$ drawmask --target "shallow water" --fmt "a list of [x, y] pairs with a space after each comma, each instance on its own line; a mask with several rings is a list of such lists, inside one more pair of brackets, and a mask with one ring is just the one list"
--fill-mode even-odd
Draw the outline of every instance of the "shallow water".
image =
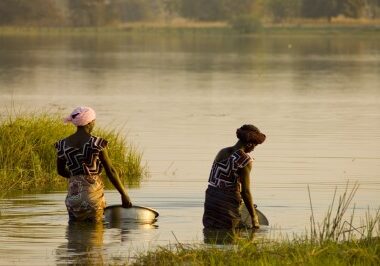
[[[235, 129], [245, 123], [255, 123], [269, 138], [252, 153], [255, 160], [252, 175], [252, 189], [256, 203], [269, 219], [271, 226], [259, 234], [266, 235], [301, 233], [309, 226], [310, 209], [307, 186], [310, 186], [314, 210], [318, 220], [326, 210], [332, 199], [335, 187], [342, 193], [348, 181], [360, 183], [360, 187], [354, 199], [358, 219], [363, 216], [367, 208], [374, 209], [379, 208], [380, 167], [380, 38], [375, 36], [350, 37], [336, 36], [291, 36], [254, 38], [192, 37], [161, 38], [116, 36], [98, 37], [0, 37], [0, 113], [6, 115], [10, 109], [37, 110], [41, 108], [66, 113], [78, 105], [89, 105], [97, 109], [99, 126], [119, 127], [141, 151], [150, 171], [150, 177], [137, 188], [130, 189], [130, 194], [135, 204], [154, 208], [161, 214], [154, 226], [130, 225], [124, 228], [110, 228], [106, 226], [86, 229], [69, 227], [64, 206], [65, 192], [9, 197], [0, 202], [0, 265], [16, 265], [67, 264], [83, 257], [106, 261], [114, 257], [127, 257], [152, 247], [180, 242], [188, 243], [203, 242], [202, 217], [204, 192], [212, 160], [219, 149], [235, 143]], [[119, 196], [113, 191], [106, 191], [107, 204], [119, 204]]]

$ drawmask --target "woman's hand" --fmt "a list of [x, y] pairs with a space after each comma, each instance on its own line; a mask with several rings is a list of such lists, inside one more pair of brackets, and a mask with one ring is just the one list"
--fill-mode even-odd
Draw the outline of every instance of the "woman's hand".
[[132, 202], [130, 200], [129, 196], [125, 194], [122, 194], [121, 197], [122, 205], [124, 208], [128, 208], [132, 207]]
[[258, 220], [257, 215], [253, 215], [255, 216], [251, 217], [252, 228], [255, 229], [259, 229], [260, 227], [259, 221]]

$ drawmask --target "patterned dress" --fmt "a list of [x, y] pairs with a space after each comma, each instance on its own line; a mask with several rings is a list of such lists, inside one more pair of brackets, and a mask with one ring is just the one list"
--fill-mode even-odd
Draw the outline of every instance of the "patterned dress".
[[68, 193], [65, 202], [69, 215], [70, 221], [99, 221], [103, 219], [103, 214], [105, 206], [104, 187], [100, 174], [102, 170], [102, 165], [99, 156], [100, 152], [107, 146], [107, 141], [99, 137], [91, 136], [89, 140], [80, 148], [68, 146], [65, 139], [60, 140], [55, 143], [58, 158], [62, 159], [66, 161], [66, 165], [70, 173]]
[[222, 229], [229, 229], [237, 227], [240, 225], [241, 217], [239, 209], [242, 202], [240, 183], [241, 185], [240, 178], [238, 174], [238, 169], [243, 168], [253, 160], [250, 156], [241, 150], [237, 150], [226, 159], [218, 162], [214, 162], [209, 177], [204, 206], [203, 224], [205, 228]]

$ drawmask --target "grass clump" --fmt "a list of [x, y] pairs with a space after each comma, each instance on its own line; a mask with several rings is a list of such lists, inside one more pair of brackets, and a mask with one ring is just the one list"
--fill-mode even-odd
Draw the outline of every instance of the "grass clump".
[[[19, 191], [24, 192], [45, 192], [53, 190], [62, 190], [66, 189], [67, 179], [58, 176], [56, 169], [56, 151], [54, 147], [55, 142], [75, 132], [76, 128], [71, 125], [64, 125], [61, 116], [57, 114], [53, 115], [45, 113], [38, 113], [34, 114], [22, 114], [10, 115], [0, 122], [0, 180], [2, 197], [8, 193]], [[107, 139], [109, 143], [108, 147], [111, 160], [118, 171], [123, 182], [132, 185], [138, 185], [140, 180], [147, 175], [146, 167], [141, 165], [142, 154], [133, 148], [120, 133], [115, 130], [97, 129], [93, 134]], [[111, 186], [106, 183], [107, 188]]]

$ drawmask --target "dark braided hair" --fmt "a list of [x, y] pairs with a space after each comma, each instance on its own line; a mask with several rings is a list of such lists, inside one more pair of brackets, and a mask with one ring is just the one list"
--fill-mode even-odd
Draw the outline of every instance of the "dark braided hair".
[[244, 143], [248, 143], [261, 144], [265, 141], [266, 137], [266, 135], [260, 132], [260, 130], [255, 126], [250, 124], [246, 124], [237, 129], [236, 134], [237, 138]]

